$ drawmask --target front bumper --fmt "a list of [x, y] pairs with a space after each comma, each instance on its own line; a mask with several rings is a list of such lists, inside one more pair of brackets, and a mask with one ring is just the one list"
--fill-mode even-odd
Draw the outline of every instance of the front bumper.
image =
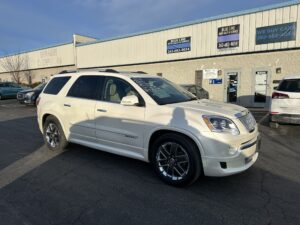
[[222, 157], [218, 158], [214, 157], [208, 157], [204, 158], [205, 164], [203, 167], [205, 176], [209, 176], [218, 177], [223, 176], [227, 176], [243, 172], [252, 166], [256, 161], [258, 159], [259, 151], [261, 143], [261, 138], [259, 134], [255, 139], [242, 144], [237, 152], [234, 156], [230, 157]]

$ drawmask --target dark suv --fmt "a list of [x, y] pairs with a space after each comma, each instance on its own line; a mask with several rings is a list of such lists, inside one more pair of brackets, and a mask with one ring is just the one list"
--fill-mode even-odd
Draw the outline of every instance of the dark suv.
[[46, 84], [47, 83], [43, 83], [32, 89], [24, 90], [17, 93], [17, 100], [22, 104], [31, 105], [35, 105], [38, 97], [44, 88]]
[[205, 89], [198, 85], [190, 84], [185, 84], [181, 85], [181, 86], [188, 91], [193, 94], [199, 99], [209, 99], [209, 95], [208, 91], [205, 90]]

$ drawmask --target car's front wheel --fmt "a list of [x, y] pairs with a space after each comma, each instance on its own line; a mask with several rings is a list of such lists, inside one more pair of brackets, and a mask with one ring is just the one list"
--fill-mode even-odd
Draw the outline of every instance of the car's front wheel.
[[60, 123], [59, 123], [58, 119], [53, 116], [48, 116], [45, 121], [43, 128], [43, 132], [44, 140], [48, 148], [53, 151], [62, 151], [67, 147], [68, 143], [65, 136], [62, 128]]
[[199, 151], [196, 145], [188, 138], [184, 136], [173, 133], [165, 134], [161, 136], [156, 140], [154, 142], [152, 146], [152, 153], [151, 160], [153, 165], [156, 172], [163, 181], [169, 184], [177, 186], [182, 186], [191, 184], [196, 181], [199, 177], [202, 171], [202, 163]]

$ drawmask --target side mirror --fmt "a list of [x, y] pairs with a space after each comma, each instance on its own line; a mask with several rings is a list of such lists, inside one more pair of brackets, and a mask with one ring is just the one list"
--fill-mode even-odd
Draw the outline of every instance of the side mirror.
[[139, 104], [139, 100], [137, 96], [133, 95], [129, 96], [127, 96], [123, 97], [121, 101], [121, 105], [128, 106], [135, 106]]
[[273, 88], [273, 90], [277, 90], [278, 86], [277, 86]]

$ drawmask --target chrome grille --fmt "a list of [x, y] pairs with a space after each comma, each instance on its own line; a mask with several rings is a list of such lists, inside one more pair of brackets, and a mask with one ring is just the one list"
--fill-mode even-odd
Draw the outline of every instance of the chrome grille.
[[239, 118], [240, 120], [249, 132], [253, 132], [255, 129], [256, 125], [256, 121], [252, 114], [249, 112], [248, 114], [244, 116]]

